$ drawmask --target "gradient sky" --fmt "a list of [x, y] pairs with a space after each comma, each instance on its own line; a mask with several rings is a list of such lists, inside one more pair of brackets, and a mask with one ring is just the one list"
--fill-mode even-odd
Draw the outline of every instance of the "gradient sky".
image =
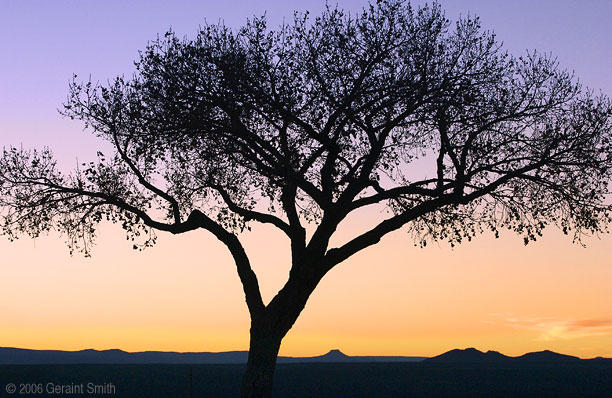
[[[612, 356], [612, 237], [587, 238], [585, 249], [551, 228], [540, 241], [525, 247], [521, 238], [505, 233], [498, 240], [486, 235], [454, 249], [445, 244], [416, 248], [406, 233], [398, 232], [332, 270], [323, 280], [281, 348], [281, 355], [319, 355], [335, 347], [350, 355], [435, 355], [453, 348], [473, 347], [516, 355], [535, 350], [549, 349], [582, 357]], [[247, 349], [249, 321], [242, 291], [229, 254], [210, 234], [200, 231], [178, 236], [161, 235], [157, 246], [144, 252], [133, 252], [119, 227], [104, 224], [92, 258], [70, 257], [61, 237], [52, 234], [35, 241], [25, 238], [13, 243], [0, 239], [0, 346], [46, 349], [118, 348], [128, 350], [222, 351]], [[0, 145], [50, 146], [66, 169], [93, 157], [100, 143], [77, 123], [61, 118], [56, 111], [65, 99], [71, 74], [102, 82], [119, 74], [130, 74], [138, 54], [148, 41], [171, 27], [179, 34], [193, 37], [203, 20], [239, 27], [248, 17], [266, 12], [272, 25], [277, 25], [295, 9], [318, 14], [325, 4], [321, 1], [177, 1], [170, 3], [158, 1], [6, 1], [0, 4]], [[485, 28], [494, 30], [510, 52], [519, 55], [529, 48], [557, 55], [562, 66], [574, 71], [584, 84], [612, 96], [612, 29], [609, 24], [612, 2], [605, 0], [577, 1], [448, 1], [441, 2], [451, 20], [468, 13], [480, 16]], [[289, 254], [286, 239], [269, 227], [257, 227], [243, 238], [258, 273], [265, 300], [269, 300], [287, 279]], [[340, 232], [342, 238], [375, 222], [381, 214], [366, 211], [346, 224]], [[367, 1], [338, 1], [342, 8], [358, 12]]]

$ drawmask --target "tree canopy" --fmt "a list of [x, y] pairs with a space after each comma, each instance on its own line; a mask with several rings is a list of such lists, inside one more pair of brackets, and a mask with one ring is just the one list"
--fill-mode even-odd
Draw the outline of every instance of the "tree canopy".
[[[63, 114], [81, 121], [114, 147], [115, 153], [65, 176], [57, 172], [49, 151], [6, 150], [2, 162], [2, 202], [5, 208], [4, 233], [27, 232], [35, 235], [53, 227], [69, 234], [70, 243], [87, 251], [95, 223], [108, 215], [135, 235], [141, 226], [181, 233], [191, 212], [198, 210], [229, 232], [244, 229], [249, 221], [272, 223], [290, 236], [301, 232], [291, 227], [310, 220], [324, 225], [329, 217], [336, 222], [357, 208], [383, 202], [394, 212], [396, 223], [412, 221], [419, 238], [435, 237], [458, 241], [473, 234], [482, 224], [492, 229], [505, 225], [532, 239], [551, 221], [565, 229], [596, 231], [607, 207], [603, 203], [610, 172], [610, 105], [608, 99], [585, 90], [550, 56], [534, 52], [518, 58], [506, 54], [491, 32], [482, 32], [477, 18], [460, 20], [453, 28], [437, 5], [414, 10], [401, 2], [380, 2], [354, 17], [332, 8], [311, 22], [307, 14], [296, 16], [294, 23], [269, 31], [264, 18], [254, 19], [237, 32], [220, 25], [205, 25], [195, 39], [179, 39], [171, 32], [149, 44], [137, 63], [132, 79], [118, 78], [106, 86], [73, 81]], [[414, 179], [409, 167], [422, 157], [432, 158], [425, 179]], [[148, 209], [163, 210], [156, 222]], [[261, 211], [260, 200], [266, 200], [269, 209]]]
[[[414, 9], [404, 1], [380, 0], [353, 16], [331, 6], [314, 20], [307, 14], [296, 14], [293, 22], [269, 30], [265, 18], [255, 18], [236, 31], [219, 24], [204, 25], [194, 39], [179, 38], [171, 31], [149, 43], [137, 62], [135, 75], [102, 84], [73, 80], [62, 114], [80, 122], [113, 147], [113, 154], [98, 153], [98, 161], [78, 166], [70, 175], [59, 171], [49, 150], [5, 149], [0, 160], [0, 197], [2, 232], [13, 238], [25, 233], [35, 237], [54, 228], [67, 235], [69, 246], [88, 253], [98, 223], [106, 219], [120, 224], [135, 241], [134, 248], [154, 244], [156, 230], [179, 234], [202, 227], [226, 244], [235, 259], [252, 317], [274, 306], [282, 292], [301, 288], [289, 282], [268, 306], [263, 304], [257, 282], [238, 234], [254, 222], [270, 224], [287, 234], [292, 250], [292, 277], [318, 282], [329, 269], [393, 231], [405, 226], [417, 244], [425, 245], [430, 239], [459, 243], [485, 230], [509, 229], [523, 236], [526, 243], [537, 238], [550, 223], [579, 239], [581, 234], [602, 232], [610, 221], [609, 188], [612, 166], [612, 107], [608, 98], [585, 88], [550, 55], [530, 52], [518, 58], [506, 53], [492, 32], [482, 30], [478, 19], [469, 17], [452, 24], [437, 4]], [[341, 222], [360, 208], [385, 205], [389, 213], [371, 230], [356, 231], [353, 240], [332, 248], [329, 241]], [[284, 323], [285, 334], [298, 315]]]

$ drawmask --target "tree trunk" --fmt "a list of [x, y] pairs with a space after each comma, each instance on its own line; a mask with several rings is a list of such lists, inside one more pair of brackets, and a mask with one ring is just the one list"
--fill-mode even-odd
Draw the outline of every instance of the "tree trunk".
[[292, 327], [305, 305], [310, 295], [325, 273], [300, 275], [296, 272], [292, 272], [287, 283], [271, 301], [265, 309], [251, 320], [249, 357], [241, 389], [241, 398], [272, 398], [272, 384], [276, 362], [282, 339]]
[[250, 344], [247, 368], [243, 380], [241, 390], [241, 398], [270, 398], [272, 395], [272, 384], [276, 362], [283, 334], [280, 330], [274, 330], [273, 324], [252, 323], [250, 335]]

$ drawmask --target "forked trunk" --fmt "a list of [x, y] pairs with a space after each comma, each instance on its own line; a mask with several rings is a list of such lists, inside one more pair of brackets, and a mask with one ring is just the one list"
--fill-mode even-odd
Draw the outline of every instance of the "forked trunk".
[[250, 344], [247, 367], [243, 380], [241, 391], [241, 398], [270, 398], [272, 395], [272, 385], [275, 367], [276, 362], [283, 334], [280, 330], [273, 330], [273, 325], [253, 325], [251, 329]]
[[247, 367], [241, 389], [241, 398], [270, 398], [272, 394], [272, 384], [276, 362], [282, 339], [292, 327], [301, 312], [304, 308], [308, 298], [322, 277], [323, 273], [312, 275], [300, 276], [293, 272], [287, 283], [262, 312], [256, 315], [256, 318], [251, 320], [250, 345]]

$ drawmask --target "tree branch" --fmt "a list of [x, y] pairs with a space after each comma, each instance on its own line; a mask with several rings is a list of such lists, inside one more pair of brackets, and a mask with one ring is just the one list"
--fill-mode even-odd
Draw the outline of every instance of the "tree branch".
[[433, 211], [443, 206], [453, 203], [455, 199], [453, 195], [444, 195], [444, 196], [424, 202], [402, 213], [382, 222], [372, 229], [355, 238], [338, 248], [334, 248], [327, 251], [324, 258], [325, 267], [329, 269], [343, 261], [359, 251], [378, 243], [383, 236], [402, 227], [407, 223], [425, 214]]
[[218, 192], [230, 210], [248, 220], [254, 220], [263, 223], [268, 223], [272, 224], [284, 232], [289, 237], [291, 237], [291, 230], [289, 225], [278, 217], [268, 214], [246, 209], [240, 206], [233, 201], [227, 191], [220, 186], [215, 184], [211, 184], [210, 187]]
[[171, 206], [174, 219], [177, 224], [181, 222], [179, 202], [166, 192], [160, 189], [149, 182], [146, 179], [140, 171], [128, 156], [126, 151], [127, 149], [127, 143], [125, 144], [126, 148], [122, 149], [115, 129], [112, 129], [112, 134], [116, 149], [122, 159], [138, 179], [139, 183], [152, 192], [169, 202]]

